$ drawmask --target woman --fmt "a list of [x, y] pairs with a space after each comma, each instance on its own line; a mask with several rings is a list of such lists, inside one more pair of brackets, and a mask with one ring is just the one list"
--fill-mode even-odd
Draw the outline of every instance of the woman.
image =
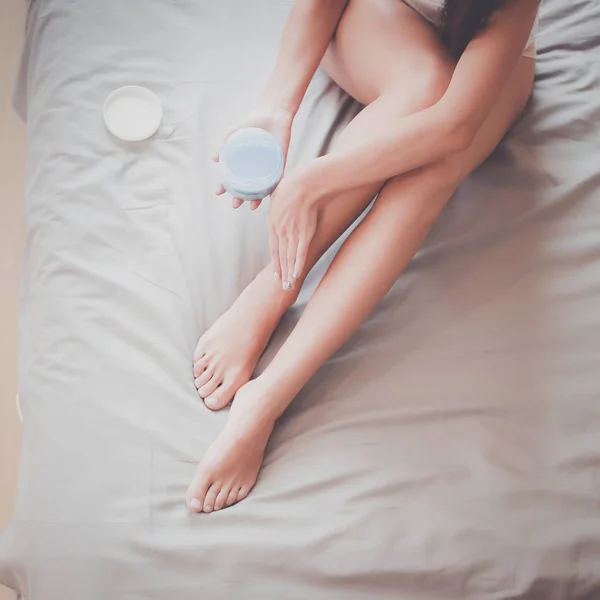
[[[224, 408], [235, 396], [225, 428], [206, 453], [187, 492], [188, 507], [194, 512], [218, 510], [244, 499], [254, 485], [273, 424], [312, 375], [347, 340], [390, 289], [418, 249], [438, 215], [463, 179], [487, 158], [522, 111], [532, 91], [535, 65], [534, 27], [540, 0], [297, 0], [284, 31], [277, 63], [259, 108], [235, 127], [256, 125], [273, 131], [287, 152], [292, 121], [315, 70], [321, 61], [330, 75], [347, 93], [366, 106], [339, 136], [331, 153], [300, 165], [286, 175], [271, 198], [269, 210], [271, 262], [244, 291], [231, 309], [200, 339], [194, 355], [193, 373], [198, 392], [210, 409]], [[362, 212], [378, 191], [378, 197], [367, 216], [345, 241], [293, 331], [260, 377], [249, 379], [279, 319], [294, 302], [306, 274], [326, 250]]]

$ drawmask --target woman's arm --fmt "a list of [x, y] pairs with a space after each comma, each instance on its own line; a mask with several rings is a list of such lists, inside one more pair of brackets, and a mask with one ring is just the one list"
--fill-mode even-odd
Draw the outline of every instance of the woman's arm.
[[297, 112], [307, 88], [328, 47], [348, 0], [297, 0], [292, 8], [284, 29], [275, 68], [262, 98], [261, 104], [278, 110], [284, 110], [293, 115]]
[[472, 40], [459, 60], [446, 93], [437, 103], [429, 108], [381, 126], [381, 131], [373, 130], [370, 142], [346, 150], [342, 149], [299, 166], [296, 183], [304, 188], [308, 201], [319, 203], [327, 198], [360, 186], [384, 181], [392, 177], [438, 160], [468, 147], [491, 111], [504, 86], [514, 70], [525, 46], [534, 22], [540, 0], [513, 0], [500, 10], [486, 29]]
[[[292, 123], [311, 79], [325, 53], [348, 0], [296, 0], [285, 25], [274, 70], [258, 105], [230, 128], [224, 136], [224, 141], [237, 130], [246, 127], [260, 127], [269, 131], [274, 135], [280, 144], [286, 158], [291, 136]], [[244, 204], [243, 200], [233, 197], [232, 206], [237, 209]], [[261, 203], [261, 199], [249, 203], [252, 210], [256, 209]], [[219, 148], [216, 148], [212, 158], [215, 162], [219, 160]], [[221, 185], [215, 193], [220, 196], [226, 192]]]

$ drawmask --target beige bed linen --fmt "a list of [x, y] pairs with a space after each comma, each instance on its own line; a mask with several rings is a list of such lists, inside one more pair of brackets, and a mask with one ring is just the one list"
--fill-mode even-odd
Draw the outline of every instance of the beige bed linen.
[[[247, 501], [214, 515], [189, 515], [182, 498], [197, 462], [224, 424], [227, 413], [211, 414], [197, 398], [191, 375], [191, 354], [197, 339], [267, 262], [266, 211], [235, 211], [212, 195], [217, 176], [208, 156], [228, 123], [252, 106], [267, 78], [290, 2], [278, 0], [36, 0], [32, 4], [16, 101], [28, 125], [27, 239], [20, 310], [20, 393], [24, 417], [24, 438], [17, 508], [0, 541], [0, 581], [21, 591], [29, 600], [366, 599], [406, 600], [596, 599], [600, 592], [600, 2], [545, 0], [541, 11], [536, 91], [528, 111], [491, 159], [457, 192], [410, 268], [359, 332], [324, 366], [295, 401], [275, 431], [256, 487]], [[162, 98], [166, 115], [156, 138], [136, 145], [118, 144], [105, 130], [100, 107], [110, 91], [125, 83], [147, 85]], [[359, 109], [319, 72], [296, 124], [291, 163], [317, 155]], [[297, 305], [284, 320], [264, 360], [289, 332], [332, 256], [330, 252], [313, 272]]]

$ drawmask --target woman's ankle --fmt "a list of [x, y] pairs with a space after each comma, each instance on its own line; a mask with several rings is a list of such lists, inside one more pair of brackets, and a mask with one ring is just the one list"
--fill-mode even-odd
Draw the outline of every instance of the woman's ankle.
[[260, 414], [262, 419], [273, 423], [278, 420], [289, 405], [294, 397], [289, 398], [285, 386], [281, 386], [273, 385], [269, 378], [265, 377], [264, 373], [251, 380], [238, 392], [241, 405]]
[[286, 291], [282, 289], [281, 282], [266, 268], [247, 286], [240, 297], [253, 304], [256, 310], [262, 311], [267, 310], [280, 319], [283, 315], [294, 303], [298, 296], [299, 290], [294, 289], [290, 291]]

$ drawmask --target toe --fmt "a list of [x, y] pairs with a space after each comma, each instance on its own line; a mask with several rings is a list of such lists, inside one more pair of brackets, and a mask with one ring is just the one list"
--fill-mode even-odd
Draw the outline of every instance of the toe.
[[203, 508], [203, 512], [209, 513], [213, 511], [215, 507], [215, 502], [218, 495], [221, 489], [221, 482], [214, 482], [210, 487], [204, 499]]
[[205, 398], [211, 395], [216, 389], [221, 382], [218, 376], [213, 376], [208, 382], [203, 385], [198, 389], [198, 393], [200, 397]]
[[237, 496], [237, 502], [239, 502], [245, 498], [246, 498], [250, 490], [248, 486], [242, 486], [239, 490]]
[[239, 492], [239, 488], [235, 487], [229, 492], [229, 494], [225, 503], [227, 507], [231, 506], [237, 502], [238, 492]]
[[229, 404], [233, 398], [234, 395], [237, 390], [236, 386], [231, 382], [224, 381], [222, 385], [217, 388], [212, 394], [205, 398], [205, 403], [207, 407], [213, 410], [218, 410], [223, 408]]
[[214, 375], [214, 371], [212, 367], [209, 366], [200, 376], [196, 378], [194, 382], [197, 389], [199, 389], [209, 382]]
[[221, 409], [225, 405], [222, 405], [221, 400], [221, 390], [222, 386], [219, 386], [213, 393], [204, 399], [205, 404], [209, 409], [213, 410], [217, 410]]
[[224, 507], [230, 492], [230, 487], [224, 486], [219, 493], [216, 498], [214, 505], [214, 510], [220, 510]]
[[192, 356], [193, 361], [195, 362], [201, 359], [205, 354], [205, 346], [203, 342], [203, 338], [200, 338]]
[[205, 354], [203, 357], [193, 363], [193, 374], [195, 378], [199, 377], [205, 370], [208, 365], [208, 358]]
[[201, 473], [197, 472], [196, 476], [194, 480], [187, 490], [187, 504], [191, 511], [196, 512], [201, 512], [203, 507], [205, 497], [209, 487], [210, 483]]

